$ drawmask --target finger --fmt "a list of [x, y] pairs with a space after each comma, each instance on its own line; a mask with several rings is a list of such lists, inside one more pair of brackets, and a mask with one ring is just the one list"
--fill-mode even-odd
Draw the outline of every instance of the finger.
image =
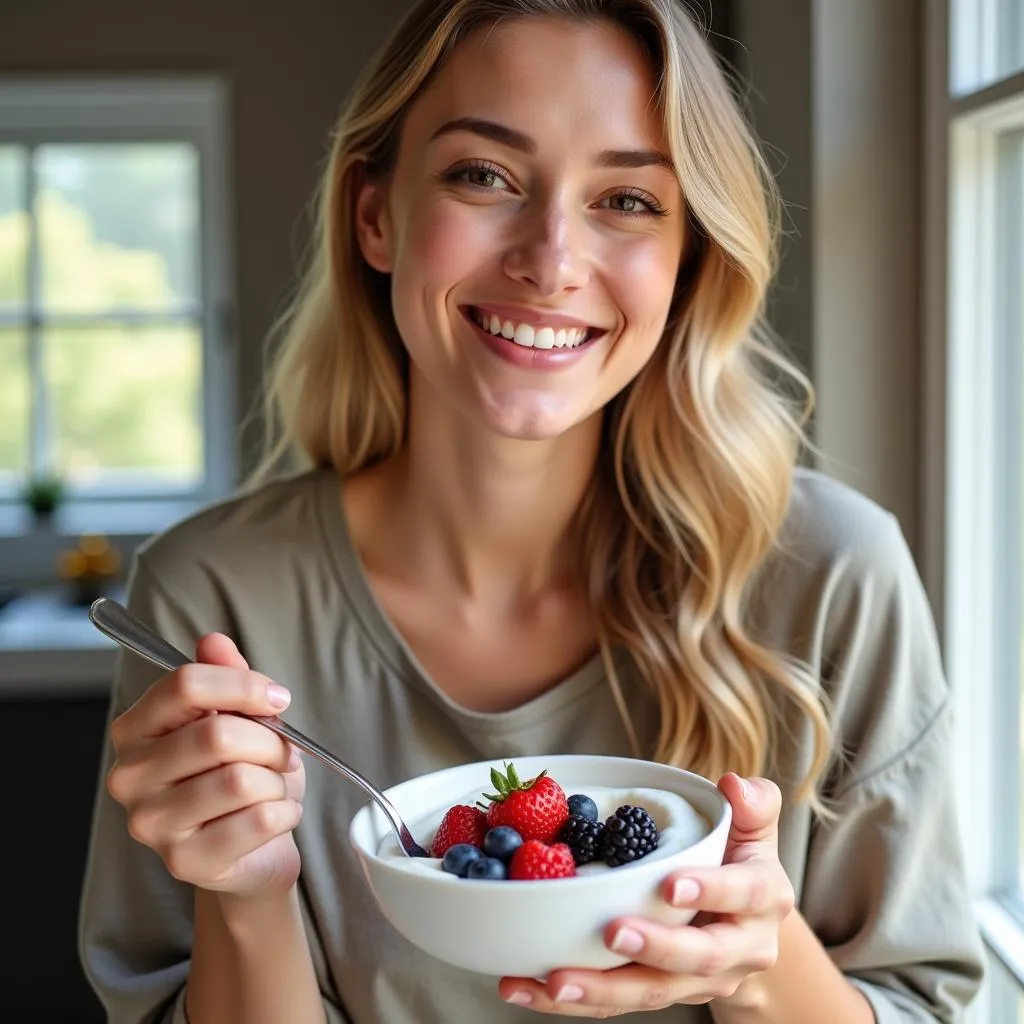
[[131, 744], [124, 748], [108, 776], [108, 788], [117, 800], [127, 806], [144, 799], [150, 794], [226, 764], [245, 762], [271, 769], [279, 774], [294, 771], [291, 746], [262, 724], [231, 714], [220, 714], [203, 717], [154, 740]]
[[697, 988], [692, 979], [676, 979], [647, 968], [631, 966], [604, 972], [576, 971], [557, 971], [544, 983], [524, 978], [503, 978], [499, 983], [499, 993], [505, 1001], [543, 1013], [553, 1013], [568, 1017], [602, 1019], [636, 1011], [662, 1009], [681, 1001], [680, 996], [685, 996], [687, 987]]
[[287, 691], [262, 674], [236, 667], [193, 664], [170, 673], [153, 686], [126, 712], [115, 721], [111, 728], [111, 738], [116, 750], [134, 738], [152, 738], [164, 735], [213, 711], [230, 711], [259, 716], [274, 716], [289, 704], [290, 696]]
[[153, 798], [133, 808], [128, 817], [128, 830], [136, 840], [155, 849], [183, 840], [208, 823], [258, 803], [286, 800], [288, 793], [284, 776], [261, 766], [237, 761], [215, 769], [157, 793]]
[[693, 869], [670, 876], [662, 889], [667, 903], [680, 908], [690, 908], [707, 913], [735, 915], [781, 919], [793, 909], [795, 898], [793, 888], [785, 872], [773, 857], [762, 856], [755, 845], [747, 851], [745, 856], [719, 868]]
[[742, 778], [734, 773], [728, 773], [718, 782], [718, 787], [730, 802], [732, 809], [732, 820], [729, 839], [729, 844], [740, 844], [754, 842], [777, 842], [778, 821], [782, 804], [781, 792], [776, 784], [765, 778]]
[[210, 633], [201, 637], [196, 646], [195, 662], [203, 663], [243, 669], [249, 669], [248, 662], [241, 654], [233, 640], [221, 633]]
[[290, 831], [297, 825], [302, 813], [302, 806], [291, 799], [258, 803], [209, 823], [195, 832], [190, 839], [170, 847], [163, 855], [168, 870], [177, 879], [206, 887], [219, 887], [229, 882], [240, 860], [273, 839]]
[[702, 986], [709, 980], [726, 977], [739, 971], [746, 973], [767, 969], [777, 958], [778, 928], [774, 921], [751, 919], [742, 924], [726, 921], [717, 922], [701, 927], [667, 927], [645, 919], [624, 918], [609, 925], [605, 932], [605, 942], [612, 950], [631, 957], [637, 965], [670, 975], [679, 975], [702, 980]]

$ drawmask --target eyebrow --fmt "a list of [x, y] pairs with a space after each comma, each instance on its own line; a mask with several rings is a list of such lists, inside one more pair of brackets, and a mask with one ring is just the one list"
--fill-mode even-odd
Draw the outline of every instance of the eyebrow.
[[[470, 117], [462, 117], [444, 123], [430, 136], [432, 141], [449, 134], [468, 132], [529, 155], [535, 155], [538, 145], [529, 135], [493, 121]], [[595, 165], [602, 168], [619, 168], [632, 169], [650, 166], [661, 166], [675, 172], [674, 164], [667, 155], [652, 149], [634, 150], [604, 150], [597, 154], [594, 161]]]

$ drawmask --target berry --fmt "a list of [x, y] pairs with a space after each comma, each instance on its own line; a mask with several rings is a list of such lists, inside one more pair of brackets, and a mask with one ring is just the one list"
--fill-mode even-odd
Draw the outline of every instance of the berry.
[[467, 805], [455, 805], [447, 811], [434, 837], [430, 852], [433, 857], [442, 858], [449, 848], [457, 844], [468, 844], [478, 848], [482, 846], [484, 836], [487, 830], [487, 823], [484, 815], [478, 808]]
[[523, 839], [519, 832], [508, 826], [499, 826], [488, 831], [483, 840], [482, 849], [487, 856], [506, 863], [518, 848], [523, 844]]
[[503, 880], [507, 878], [507, 871], [506, 866], [501, 860], [487, 856], [482, 856], [469, 862], [466, 878], [470, 879], [493, 880]]
[[514, 853], [509, 866], [508, 875], [511, 880], [538, 880], [571, 877], [576, 875], [576, 867], [569, 847], [563, 843], [547, 845], [534, 838], [524, 842], [522, 846]]
[[615, 813], [607, 818], [602, 841], [602, 857], [609, 866], [615, 867], [630, 863], [642, 858], [657, 848], [659, 837], [657, 827], [652, 817], [644, 808], [624, 805], [617, 809]]
[[442, 869], [446, 872], [465, 878], [473, 864], [485, 858], [479, 847], [464, 843], [458, 843], [448, 848], [442, 859]]
[[566, 795], [559, 785], [544, 772], [535, 778], [524, 782], [520, 780], [512, 764], [506, 764], [506, 773], [502, 774], [492, 767], [490, 776], [497, 793], [484, 795], [491, 803], [486, 808], [487, 823], [492, 828], [505, 825], [515, 829], [525, 841], [535, 839], [547, 844], [555, 841], [569, 814]]
[[579, 815], [587, 819], [598, 821], [599, 814], [597, 806], [593, 799], [585, 795], [579, 794], [575, 794], [567, 798], [568, 810], [570, 815]]
[[570, 815], [560, 834], [560, 840], [569, 846], [577, 866], [599, 859], [602, 854], [602, 840], [606, 827], [604, 823], [576, 813]]

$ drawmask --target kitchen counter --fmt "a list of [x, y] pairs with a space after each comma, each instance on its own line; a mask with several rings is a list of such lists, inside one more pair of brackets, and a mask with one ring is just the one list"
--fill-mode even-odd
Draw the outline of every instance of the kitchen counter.
[[57, 593], [41, 592], [18, 597], [0, 609], [0, 700], [46, 697], [105, 697], [109, 690], [115, 667], [116, 645], [96, 629], [88, 619], [88, 607], [68, 604]]

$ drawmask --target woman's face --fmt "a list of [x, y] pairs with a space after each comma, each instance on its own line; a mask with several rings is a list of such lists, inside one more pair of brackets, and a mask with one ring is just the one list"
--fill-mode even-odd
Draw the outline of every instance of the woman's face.
[[457, 408], [471, 424], [507, 437], [554, 438], [594, 414], [637, 375], [657, 346], [667, 319], [684, 242], [686, 214], [654, 99], [653, 71], [630, 35], [609, 23], [574, 23], [544, 17], [505, 21], [469, 37], [408, 111], [393, 172], [385, 185], [365, 187], [359, 199], [358, 222], [363, 253], [372, 266], [391, 275], [394, 316], [428, 400]]

